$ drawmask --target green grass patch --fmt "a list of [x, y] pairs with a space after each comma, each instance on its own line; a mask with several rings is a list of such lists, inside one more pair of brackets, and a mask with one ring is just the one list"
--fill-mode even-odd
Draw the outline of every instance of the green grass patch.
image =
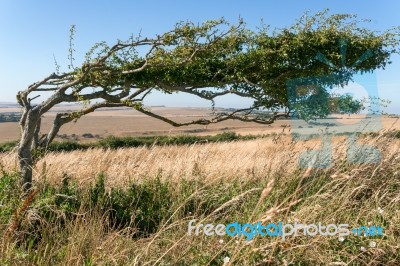
[[[61, 152], [63, 151], [68, 152], [76, 150], [84, 150], [92, 148], [109, 148], [114, 149], [146, 146], [147, 147], [155, 145], [161, 146], [172, 145], [184, 145], [197, 144], [221, 142], [225, 142], [241, 140], [248, 140], [266, 137], [268, 135], [250, 135], [244, 136], [237, 134], [234, 132], [225, 132], [220, 134], [207, 136], [184, 135], [174, 136], [153, 136], [131, 137], [120, 137], [110, 136], [98, 141], [90, 143], [82, 143], [75, 141], [56, 141], [50, 144], [46, 151], [57, 152]], [[8, 152], [15, 148], [18, 142], [8, 142], [6, 143], [0, 144], [0, 153]]]

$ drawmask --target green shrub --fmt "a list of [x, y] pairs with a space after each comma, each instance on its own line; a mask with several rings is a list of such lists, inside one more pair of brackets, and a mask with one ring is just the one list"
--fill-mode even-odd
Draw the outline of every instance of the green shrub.
[[7, 142], [0, 144], [0, 153], [8, 152], [15, 148], [17, 146], [17, 142], [15, 141], [11, 141], [13, 142]]
[[[212, 136], [179, 135], [177, 136], [153, 136], [131, 137], [120, 137], [110, 136], [96, 142], [88, 143], [80, 143], [76, 141], [64, 141], [58, 142], [58, 141], [51, 143], [48, 148], [37, 151], [34, 155], [35, 158], [39, 158], [45, 154], [45, 152], [68, 152], [76, 150], [85, 150], [91, 148], [106, 148], [115, 149], [120, 148], [139, 147], [144, 146], [148, 147], [154, 145], [164, 146], [167, 145], [189, 145], [198, 143], [217, 142], [227, 142], [239, 140], [250, 140], [265, 137], [260, 135], [253, 135], [243, 136], [239, 135], [234, 132], [226, 132]], [[9, 152], [16, 146], [17, 142], [9, 142], [0, 144], [0, 152]]]
[[48, 150], [49, 151], [59, 152], [64, 151], [68, 152], [69, 151], [88, 149], [89, 145], [87, 145], [72, 141], [63, 141], [61, 142], [54, 142], [49, 145]]

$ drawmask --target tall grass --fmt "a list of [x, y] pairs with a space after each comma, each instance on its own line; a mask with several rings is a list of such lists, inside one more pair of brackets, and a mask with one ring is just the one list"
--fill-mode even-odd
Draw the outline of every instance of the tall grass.
[[[2, 243], [1, 265], [219, 265], [226, 264], [237, 265], [400, 265], [400, 141], [388, 137], [374, 136], [360, 140], [380, 148], [383, 156], [379, 164], [349, 164], [345, 159], [346, 147], [341, 136], [334, 140], [335, 166], [329, 169], [302, 170], [297, 168], [299, 153], [305, 150], [319, 148], [319, 140], [296, 143], [283, 135], [279, 139], [263, 139], [202, 145], [128, 148], [109, 150], [96, 149], [48, 154], [39, 161], [35, 169], [35, 187], [39, 192], [24, 211], [25, 198], [21, 196], [16, 182], [17, 176], [12, 170], [15, 165], [15, 154], [2, 154], [0, 160], [4, 169], [0, 177], [1, 235], [9, 231], [17, 214], [21, 222]], [[225, 224], [237, 221], [241, 223], [269, 222], [338, 224], [347, 222], [350, 226], [377, 225], [384, 227], [385, 236], [349, 236], [339, 240], [337, 236], [291, 237], [283, 241], [279, 238], [259, 237], [247, 242], [243, 237], [188, 235], [188, 222], [193, 219], [202, 223]]]

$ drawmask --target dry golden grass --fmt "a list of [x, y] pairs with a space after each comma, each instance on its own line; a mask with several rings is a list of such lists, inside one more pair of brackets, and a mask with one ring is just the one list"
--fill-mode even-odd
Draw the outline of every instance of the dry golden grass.
[[[229, 257], [231, 265], [326, 265], [400, 265], [400, 140], [381, 136], [365, 138], [359, 141], [379, 148], [383, 159], [377, 164], [348, 164], [345, 159], [346, 149], [345, 137], [335, 137], [333, 144], [335, 163], [333, 169], [318, 169], [298, 170], [298, 156], [303, 151], [320, 148], [321, 139], [295, 142], [288, 135], [280, 135], [272, 138], [233, 142], [145, 148], [128, 148], [113, 150], [96, 149], [66, 153], [49, 153], [37, 162], [35, 169], [35, 179], [39, 185], [44, 177], [52, 183], [59, 183], [65, 174], [76, 180], [84, 187], [101, 172], [105, 172], [108, 187], [125, 187], [130, 181], [139, 182], [158, 176], [169, 182], [171, 192], [177, 200], [170, 217], [166, 217], [156, 233], [143, 238], [132, 238], [135, 227], [121, 230], [112, 229], [98, 213], [87, 210], [80, 211], [77, 219], [63, 227], [49, 224], [43, 228], [43, 240], [38, 245], [37, 254], [42, 254], [36, 260], [37, 265], [81, 265], [88, 261], [96, 265], [222, 265], [223, 257]], [[341, 242], [337, 238], [318, 235], [314, 237], [292, 237], [284, 241], [276, 238], [260, 237], [248, 242], [242, 238], [197, 236], [188, 238], [187, 226], [190, 219], [214, 224], [234, 221], [267, 223], [281, 221], [288, 224], [297, 221], [307, 224], [315, 223], [330, 224], [348, 223], [352, 226], [366, 224], [385, 225], [385, 237], [360, 237], [348, 236]], [[206, 212], [184, 213], [182, 207], [192, 198], [202, 202], [223, 198], [221, 204], [212, 207]], [[200, 181], [205, 185], [183, 199], [179, 197], [185, 192], [179, 183], [183, 179]], [[16, 154], [0, 154], [0, 164], [8, 171], [16, 168]], [[14, 259], [13, 247], [17, 244], [12, 242], [7, 245], [6, 259]], [[34, 208], [28, 214], [25, 223], [36, 213]], [[369, 247], [373, 241], [377, 247]], [[58, 257], [61, 249], [63, 257]]]
[[[208, 180], [224, 177], [255, 177], [272, 176], [277, 173], [292, 173], [298, 166], [299, 154], [307, 150], [317, 149], [321, 148], [321, 139], [316, 138], [311, 140], [294, 142], [291, 137], [283, 134], [275, 137], [239, 142], [213, 143], [178, 146], [160, 146], [132, 148], [122, 148], [114, 150], [92, 149], [84, 151], [79, 151], [56, 153], [50, 153], [38, 161], [34, 170], [34, 179], [38, 180], [46, 175], [48, 181], [59, 182], [66, 173], [82, 183], [93, 181], [99, 173], [103, 172], [108, 178], [109, 186], [116, 186], [123, 185], [133, 180], [138, 180], [159, 175], [170, 180], [190, 179], [197, 178], [199, 173]], [[400, 150], [400, 141], [396, 140], [371, 138], [362, 142], [376, 145], [384, 151], [386, 156], [390, 156]], [[345, 158], [346, 146], [345, 137], [335, 137], [333, 143], [333, 153], [334, 159]], [[15, 170], [17, 166], [17, 159], [15, 153], [0, 154], [0, 164], [8, 170]]]

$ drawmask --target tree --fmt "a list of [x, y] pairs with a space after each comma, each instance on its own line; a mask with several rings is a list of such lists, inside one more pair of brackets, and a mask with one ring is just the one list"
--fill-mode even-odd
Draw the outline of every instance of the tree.
[[341, 95], [330, 97], [328, 105], [329, 105], [329, 109], [330, 113], [351, 114], [356, 114], [365, 108], [364, 107], [362, 101], [355, 99], [350, 95], [348, 94], [344, 94], [346, 95]]
[[[349, 68], [329, 85], [347, 83], [355, 72], [364, 72], [385, 67], [397, 44], [397, 33], [390, 31], [379, 33], [359, 27], [355, 15], [333, 15], [329, 17], [325, 11], [310, 17], [302, 16], [293, 26], [272, 32], [265, 25], [256, 31], [247, 30], [242, 20], [236, 25], [231, 25], [223, 19], [207, 22], [197, 25], [191, 22], [180, 22], [170, 31], [152, 38], [139, 36], [110, 46], [103, 42], [97, 44], [87, 53], [84, 61], [79, 67], [75, 66], [71, 46], [69, 71], [64, 73], [54, 73], [20, 91], [16, 97], [24, 112], [20, 121], [21, 137], [18, 148], [19, 164], [21, 175], [21, 184], [28, 190], [32, 182], [32, 152], [37, 149], [45, 149], [53, 140], [62, 126], [100, 108], [128, 106], [142, 113], [175, 126], [183, 126], [193, 124], [205, 125], [231, 119], [267, 124], [271, 124], [279, 117], [288, 115], [288, 100], [286, 90], [287, 79], [336, 73], [339, 71], [315, 59], [316, 53], [321, 52], [334, 63], [345, 61], [353, 62], [368, 49], [373, 52], [373, 56], [359, 64]], [[246, 108], [229, 112], [216, 113], [212, 118], [179, 123], [155, 113], [143, 106], [143, 100], [153, 91], [160, 91], [167, 94], [178, 93], [185, 93], [211, 101], [222, 95], [232, 94], [253, 99], [255, 104]], [[41, 135], [41, 117], [57, 104], [81, 102], [83, 107], [80, 111], [63, 112], [57, 113], [50, 131]], [[348, 40], [350, 52], [346, 58], [342, 57], [338, 46], [343, 39]], [[51, 96], [44, 99], [40, 104], [33, 104], [32, 100], [41, 96], [37, 92], [52, 92]], [[257, 116], [259, 109], [270, 111], [270, 116]]]
[[364, 106], [363, 101], [355, 99], [351, 95], [347, 94], [343, 95], [332, 95], [326, 90], [322, 87], [314, 87], [313, 89], [309, 88], [306, 88], [307, 95], [301, 94], [297, 96], [297, 101], [292, 107], [291, 117], [298, 119], [302, 119], [307, 121], [310, 120], [327, 117], [330, 114], [356, 114], [363, 110]]

